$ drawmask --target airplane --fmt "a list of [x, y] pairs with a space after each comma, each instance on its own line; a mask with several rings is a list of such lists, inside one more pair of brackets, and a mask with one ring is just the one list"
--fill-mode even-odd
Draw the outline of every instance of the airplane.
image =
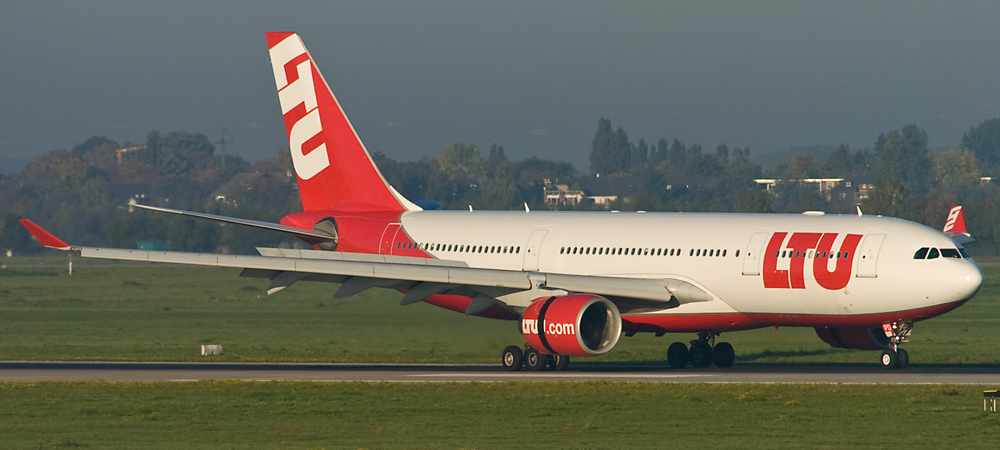
[[613, 350], [621, 335], [691, 333], [698, 336], [689, 343], [673, 342], [665, 355], [670, 367], [730, 367], [736, 358], [732, 344], [715, 341], [721, 333], [767, 327], [812, 327], [823, 341], [837, 348], [881, 350], [880, 364], [887, 369], [906, 368], [910, 356], [903, 347], [916, 322], [944, 314], [966, 303], [979, 290], [984, 276], [962, 245], [973, 240], [966, 230], [961, 205], [952, 209], [943, 232], [904, 219], [867, 215], [829, 215], [819, 212], [784, 214], [593, 212], [520, 211], [427, 211], [398, 193], [380, 173], [300, 37], [293, 32], [267, 32], [266, 39], [304, 211], [272, 223], [143, 205], [136, 207], [287, 233], [307, 243], [310, 249], [258, 248], [259, 255], [231, 255], [87, 247], [67, 244], [25, 218], [20, 222], [46, 247], [78, 252], [85, 257], [243, 268], [240, 276], [270, 280], [267, 294], [274, 294], [300, 281], [338, 283], [334, 298], [347, 297], [375, 287], [401, 291], [403, 305], [422, 302], [469, 315], [516, 322], [526, 342], [503, 349], [501, 363], [507, 370], [566, 370], [571, 357], [599, 356]]

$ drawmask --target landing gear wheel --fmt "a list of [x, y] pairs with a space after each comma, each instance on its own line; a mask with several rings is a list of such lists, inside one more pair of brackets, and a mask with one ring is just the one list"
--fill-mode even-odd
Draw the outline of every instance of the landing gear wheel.
[[549, 364], [551, 369], [557, 371], [564, 371], [569, 365], [570, 361], [570, 357], [566, 355], [551, 355]]
[[675, 369], [680, 369], [685, 367], [689, 360], [689, 354], [687, 346], [681, 342], [674, 342], [669, 347], [667, 351], [667, 361], [670, 366]]
[[882, 352], [880, 361], [883, 368], [888, 369], [895, 369], [899, 367], [900, 363], [900, 359], [899, 354], [895, 351], [890, 349]]
[[888, 340], [888, 348], [882, 353], [881, 360], [882, 367], [888, 369], [903, 369], [907, 367], [909, 363], [909, 356], [907, 352], [901, 348], [902, 344], [908, 342], [908, 338], [913, 330], [913, 321], [895, 321], [891, 322], [883, 323], [881, 328]]
[[908, 365], [909, 360], [908, 353], [905, 349], [900, 348], [896, 351], [899, 357], [899, 362], [898, 369], [905, 369]]
[[516, 346], [507, 346], [502, 353], [502, 367], [507, 370], [512, 371], [517, 371], [522, 368], [524, 360], [524, 355], [521, 349]]
[[543, 371], [549, 362], [550, 356], [542, 354], [533, 348], [529, 348], [524, 354], [524, 366], [530, 371]]
[[713, 350], [713, 361], [718, 368], [727, 368], [732, 366], [735, 360], [735, 353], [733, 348], [729, 343], [724, 342], [716, 344]]
[[693, 367], [700, 368], [706, 368], [710, 366], [713, 361], [713, 352], [711, 347], [707, 343], [701, 342], [693, 343], [689, 351], [689, 356]]

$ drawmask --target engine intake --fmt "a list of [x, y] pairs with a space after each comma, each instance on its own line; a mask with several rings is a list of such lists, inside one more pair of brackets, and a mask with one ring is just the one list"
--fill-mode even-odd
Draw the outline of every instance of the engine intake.
[[883, 350], [888, 348], [889, 342], [889, 338], [886, 336], [881, 327], [815, 327], [817, 334], [821, 339], [832, 347], [837, 348], [865, 350]]
[[543, 353], [573, 356], [596, 356], [609, 352], [617, 343], [621, 333], [622, 323], [620, 313], [616, 306], [604, 297], [590, 294], [575, 294], [558, 297], [548, 297], [536, 299], [525, 311], [521, 320], [521, 330], [528, 344]]

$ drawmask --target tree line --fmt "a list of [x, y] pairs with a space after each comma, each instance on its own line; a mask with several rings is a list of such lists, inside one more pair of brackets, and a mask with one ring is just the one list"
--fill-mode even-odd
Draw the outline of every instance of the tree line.
[[[763, 168], [753, 162], [749, 148], [717, 146], [714, 152], [707, 152], [698, 144], [685, 145], [677, 139], [660, 138], [655, 145], [648, 145], [643, 138], [633, 145], [624, 128], [613, 129], [609, 120], [602, 118], [598, 123], [590, 154], [591, 174], [605, 176], [629, 176], [642, 178], [643, 192], [629, 205], [615, 205], [616, 209], [656, 211], [711, 211], [800, 213], [811, 209], [845, 214], [855, 213], [856, 203], [835, 198], [827, 200], [815, 188], [795, 180], [814, 178], [839, 178], [873, 184], [859, 204], [864, 213], [898, 217], [941, 229], [951, 206], [963, 204], [969, 229], [977, 240], [971, 251], [986, 254], [1000, 254], [1000, 192], [996, 183], [1000, 180], [1000, 118], [987, 120], [969, 129], [951, 150], [936, 154], [929, 150], [927, 133], [916, 125], [909, 125], [878, 135], [871, 149], [853, 150], [843, 143], [822, 162], [808, 154], [795, 155], [788, 163]], [[664, 187], [674, 177], [711, 177], [720, 180], [695, 192]], [[769, 195], [752, 181], [759, 178], [781, 179]]]
[[[786, 163], [763, 168], [753, 160], [750, 148], [720, 144], [712, 150], [664, 137], [649, 145], [644, 138], [633, 144], [624, 128], [613, 128], [609, 119], [599, 119], [590, 151], [590, 176], [628, 177], [641, 187], [635, 196], [614, 202], [610, 209], [656, 211], [774, 212], [799, 213], [810, 209], [849, 214], [855, 211], [853, 200], [825, 199], [817, 190], [792, 180], [821, 177], [871, 181], [875, 186], [861, 202], [863, 212], [904, 218], [940, 228], [951, 205], [964, 204], [968, 225], [978, 242], [971, 247], [972, 252], [1000, 253], [1000, 192], [994, 183], [983, 183], [980, 177], [1000, 175], [1000, 119], [991, 119], [971, 128], [951, 150], [934, 155], [928, 148], [927, 133], [913, 124], [878, 135], [871, 149], [853, 150], [842, 144], [822, 162], [807, 154], [799, 154]], [[256, 245], [274, 246], [290, 242], [285, 235], [129, 208], [127, 202], [137, 194], [139, 203], [275, 222], [301, 208], [288, 148], [278, 149], [275, 157], [250, 163], [237, 156], [219, 156], [206, 135], [175, 132], [164, 134], [154, 131], [147, 136], [144, 149], [125, 152], [119, 150], [137, 145], [94, 136], [68, 150], [53, 150], [35, 159], [19, 174], [0, 176], [0, 249], [26, 253], [39, 250], [16, 220], [26, 216], [71, 243], [134, 248], [139, 240], [169, 240], [174, 250], [253, 253]], [[524, 208], [545, 209], [544, 190], [546, 180], [572, 184], [584, 178], [571, 163], [533, 157], [518, 161], [508, 160], [502, 146], [494, 145], [485, 151], [473, 143], [455, 143], [435, 156], [400, 162], [377, 152], [372, 157], [387, 180], [408, 199], [443, 209], [511, 210]], [[782, 179], [770, 193], [753, 181], [760, 178]], [[596, 209], [598, 205], [584, 203], [559, 209]]]

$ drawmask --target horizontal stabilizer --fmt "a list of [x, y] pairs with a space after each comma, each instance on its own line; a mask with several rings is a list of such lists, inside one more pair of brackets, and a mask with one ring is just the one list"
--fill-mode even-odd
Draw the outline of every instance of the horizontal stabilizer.
[[314, 230], [310, 230], [273, 223], [211, 214], [187, 211], [151, 206], [136, 204], [130, 205], [144, 209], [212, 220], [222, 222], [287, 233], [302, 237], [321, 240], [336, 240], [336, 236]]

